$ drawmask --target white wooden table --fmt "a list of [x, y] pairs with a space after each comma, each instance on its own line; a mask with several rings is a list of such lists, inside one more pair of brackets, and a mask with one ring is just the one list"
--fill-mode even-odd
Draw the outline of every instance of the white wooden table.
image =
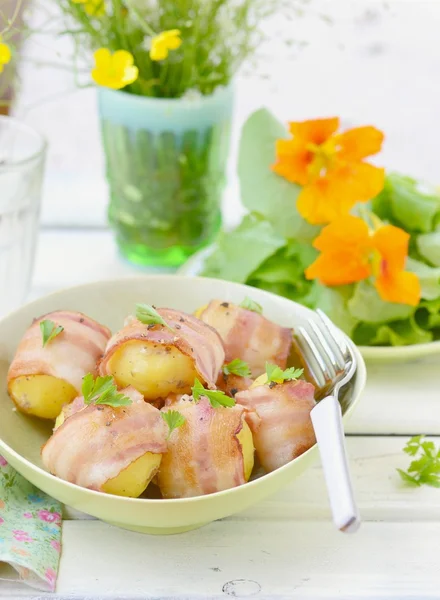
[[[349, 427], [348, 448], [363, 524], [356, 536], [345, 536], [333, 530], [321, 470], [318, 464], [282, 492], [243, 513], [180, 536], [151, 537], [116, 529], [100, 522], [67, 512], [63, 527], [63, 554], [55, 599], [198, 599], [256, 598], [262, 600], [384, 598], [408, 599], [440, 598], [440, 490], [403, 488], [394, 469], [407, 466], [408, 460], [401, 450], [410, 434], [429, 433], [440, 443], [440, 371], [435, 362], [404, 366], [371, 367], [367, 389]], [[440, 24], [440, 3], [436, 0], [356, 0], [316, 0], [301, 22], [289, 24], [294, 39], [308, 43], [299, 51], [271, 47], [269, 64], [270, 82], [257, 77], [239, 81], [231, 162], [231, 190], [226, 201], [235, 222], [240, 218], [233, 173], [240, 125], [251, 111], [265, 104], [284, 120], [337, 114], [354, 123], [372, 123], [386, 130], [387, 139], [380, 163], [438, 183], [438, 155], [440, 90], [438, 33]], [[74, 94], [73, 75], [67, 70], [41, 70], [30, 60], [23, 65], [23, 83], [18, 113], [49, 136], [50, 149], [43, 217], [32, 296], [41, 295], [61, 287], [108, 277], [126, 276], [140, 272], [118, 260], [110, 233], [104, 229], [106, 196], [94, 94], [92, 90]], [[51, 45], [47, 36], [26, 53], [42, 61], [70, 55], [66, 35]], [[34, 599], [46, 597], [19, 584], [0, 582], [0, 597]], [[79, 225], [90, 229], [70, 229]]]
[[[434, 361], [404, 366], [372, 367], [366, 392], [348, 427], [348, 445], [355, 488], [363, 520], [361, 530], [353, 537], [336, 532], [331, 522], [322, 472], [318, 464], [278, 494], [242, 513], [179, 536], [162, 537], [146, 536], [118, 529], [68, 510], [63, 525], [63, 550], [56, 599], [164, 599], [168, 600], [246, 598], [280, 600], [298, 598], [328, 599], [377, 598], [440, 598], [439, 540], [440, 536], [440, 490], [431, 488], [409, 489], [402, 486], [395, 467], [407, 468], [408, 458], [401, 450], [410, 434], [429, 433], [440, 443], [440, 373]], [[41, 231], [32, 296], [40, 295], [60, 287], [107, 277], [128, 276], [139, 271], [119, 260], [110, 233], [104, 230], [55, 230]], [[20, 584], [0, 582], [0, 597], [34, 599], [46, 597]], [[62, 263], [52, 259], [62, 255]]]

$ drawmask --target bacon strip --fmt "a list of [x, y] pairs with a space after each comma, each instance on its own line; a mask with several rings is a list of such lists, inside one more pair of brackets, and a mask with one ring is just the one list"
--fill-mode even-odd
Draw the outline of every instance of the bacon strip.
[[142, 395], [132, 388], [126, 388], [123, 392], [134, 400], [131, 405], [114, 408], [106, 405], [89, 405], [68, 416], [65, 421], [54, 433], [42, 449], [42, 459], [45, 466], [51, 473], [62, 479], [86, 488], [99, 491], [108, 480], [114, 478], [134, 461], [148, 452], [163, 454], [167, 449], [166, 440], [168, 429], [158, 410], [143, 400]]
[[240, 443], [236, 436], [243, 427], [244, 409], [238, 406], [230, 408], [213, 408], [206, 398], [202, 397], [197, 404], [188, 396], [183, 396], [181, 400], [168, 407], [164, 407], [162, 411], [177, 410], [187, 419], [182, 426], [173, 431], [168, 442], [168, 452], [164, 454], [158, 474], [158, 483], [164, 498], [179, 498], [199, 496], [225, 490], [245, 483], [243, 457]]
[[316, 443], [313, 427], [310, 416], [310, 412], [315, 405], [313, 385], [301, 380], [277, 384], [272, 389], [267, 384], [236, 394], [235, 398], [237, 403], [248, 409], [253, 409], [255, 413], [249, 415], [248, 422], [253, 434], [255, 447], [260, 463], [268, 473], [286, 464], [310, 448]]
[[215, 383], [220, 369], [224, 361], [224, 350], [222, 341], [218, 333], [210, 326], [191, 315], [172, 309], [158, 309], [157, 313], [172, 327], [173, 331], [159, 324], [153, 327], [146, 325], [133, 318], [127, 319], [124, 327], [111, 338], [107, 346], [105, 355], [100, 365], [101, 376], [111, 374], [108, 367], [109, 360], [120, 347], [128, 341], [137, 340], [152, 342], [166, 346], [174, 346], [180, 351], [194, 360], [196, 370], [199, 376], [210, 389], [215, 389]]
[[216, 383], [217, 389], [219, 389], [231, 397], [235, 397], [237, 392], [246, 390], [253, 384], [253, 380], [248, 377], [238, 376], [240, 375], [231, 374], [225, 375], [222, 371], [218, 378]]
[[292, 342], [292, 330], [275, 324], [259, 314], [240, 307], [231, 303], [213, 300], [201, 314], [200, 319], [215, 328], [219, 333], [224, 343], [226, 356], [225, 361], [229, 362], [234, 359], [240, 358], [249, 364], [254, 379], [264, 372], [266, 361], [277, 365], [285, 370]]
[[[8, 372], [8, 388], [14, 379], [21, 376], [36, 375], [49, 375], [67, 381], [80, 392], [83, 375], [95, 371], [97, 362], [102, 356], [111, 334], [110, 330], [82, 313], [69, 311], [56, 311], [37, 318], [28, 329], [20, 342]], [[64, 331], [59, 334], [43, 348], [40, 322], [46, 319], [64, 327]]]

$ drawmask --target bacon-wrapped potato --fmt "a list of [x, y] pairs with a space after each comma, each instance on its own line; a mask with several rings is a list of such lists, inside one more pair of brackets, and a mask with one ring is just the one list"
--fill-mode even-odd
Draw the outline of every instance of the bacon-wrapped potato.
[[143, 394], [147, 401], [166, 398], [171, 394], [188, 394], [197, 376], [210, 388], [214, 388], [219, 371], [224, 360], [224, 348], [220, 337], [214, 329], [193, 316], [171, 309], [158, 309], [158, 313], [165, 320], [169, 327], [159, 324], [147, 325], [133, 318], [110, 340], [100, 367], [100, 375], [112, 375], [120, 387], [131, 385]]
[[310, 415], [311, 411], [315, 405], [313, 384], [300, 380], [293, 380], [280, 383], [271, 382], [267, 385], [267, 376], [263, 375], [249, 390], [240, 392], [235, 395], [235, 399], [238, 404], [252, 411], [249, 415], [249, 424], [252, 430], [256, 453], [263, 468], [268, 472], [272, 471], [286, 464], [310, 448], [316, 442]]
[[292, 330], [278, 325], [270, 321], [258, 313], [228, 302], [222, 302], [218, 300], [212, 300], [207, 306], [200, 309], [196, 313], [200, 319], [218, 331], [224, 343], [226, 358], [226, 362], [239, 358], [249, 364], [253, 379], [264, 372], [266, 362], [274, 363], [284, 369], [286, 365], [292, 343]]
[[[46, 419], [55, 419], [64, 404], [71, 402], [79, 393], [84, 375], [95, 370], [97, 361], [101, 358], [111, 334], [110, 330], [83, 314], [69, 311], [56, 311], [36, 319], [26, 332], [18, 347], [14, 358], [9, 368], [7, 380], [9, 394], [20, 411]], [[40, 325], [44, 321], [49, 322], [60, 329], [58, 334], [43, 345], [44, 341]]]
[[64, 416], [64, 420], [57, 428], [42, 450], [42, 459], [45, 466], [52, 474], [83, 487], [112, 494], [137, 498], [146, 488], [158, 470], [163, 454], [167, 449], [167, 427], [161, 416], [160, 411], [144, 401], [142, 395], [131, 387], [122, 392], [132, 400], [131, 405], [115, 407], [99, 404], [92, 404], [85, 406], [82, 398], [78, 398]]
[[184, 417], [185, 423], [171, 433], [168, 443], [168, 452], [164, 454], [157, 478], [158, 484], [164, 498], [178, 498], [198, 496], [224, 490], [244, 484], [250, 477], [254, 462], [254, 448], [251, 431], [245, 419], [246, 411], [240, 406], [214, 408], [205, 396], [196, 403], [191, 396], [184, 396], [178, 401], [173, 403], [171, 407], [164, 407], [162, 411], [176, 410]]

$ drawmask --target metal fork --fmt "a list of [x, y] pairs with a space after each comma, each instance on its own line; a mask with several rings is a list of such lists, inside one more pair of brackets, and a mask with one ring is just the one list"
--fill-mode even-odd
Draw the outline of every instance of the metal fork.
[[353, 493], [346, 451], [341, 409], [338, 397], [340, 391], [355, 375], [357, 367], [356, 358], [350, 346], [341, 333], [321, 310], [317, 310], [318, 319], [310, 320], [296, 330], [295, 336], [310, 376], [314, 379], [317, 390], [316, 397], [319, 401], [310, 413], [319, 449], [334, 522], [339, 531], [349, 533], [354, 532], [360, 527], [360, 518]]

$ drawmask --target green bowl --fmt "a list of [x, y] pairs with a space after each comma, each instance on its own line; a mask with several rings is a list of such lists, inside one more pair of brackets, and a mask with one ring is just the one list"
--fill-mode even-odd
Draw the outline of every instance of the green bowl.
[[[44, 470], [40, 456], [40, 449], [51, 434], [51, 424], [16, 412], [6, 390], [6, 379], [8, 367], [20, 339], [34, 317], [59, 309], [78, 310], [107, 325], [114, 331], [122, 326], [124, 318], [133, 311], [136, 302], [145, 302], [159, 306], [171, 307], [190, 312], [216, 298], [238, 303], [248, 294], [263, 306], [265, 316], [285, 326], [296, 326], [309, 317], [311, 310], [285, 299], [244, 285], [211, 279], [170, 275], [162, 275], [93, 283], [67, 289], [37, 300], [21, 308], [0, 321], [0, 376], [4, 382], [0, 394], [0, 452], [18, 472], [43, 491], [71, 507], [123, 528], [145, 533], [164, 534], [184, 532], [243, 510], [287, 485], [307, 468], [318, 457], [316, 446], [283, 467], [237, 488], [196, 498], [169, 500], [143, 498], [133, 499], [104, 494], [86, 489], [59, 479]], [[356, 349], [358, 362], [357, 374], [342, 403], [345, 420], [358, 400], [367, 380], [364, 361]]]

